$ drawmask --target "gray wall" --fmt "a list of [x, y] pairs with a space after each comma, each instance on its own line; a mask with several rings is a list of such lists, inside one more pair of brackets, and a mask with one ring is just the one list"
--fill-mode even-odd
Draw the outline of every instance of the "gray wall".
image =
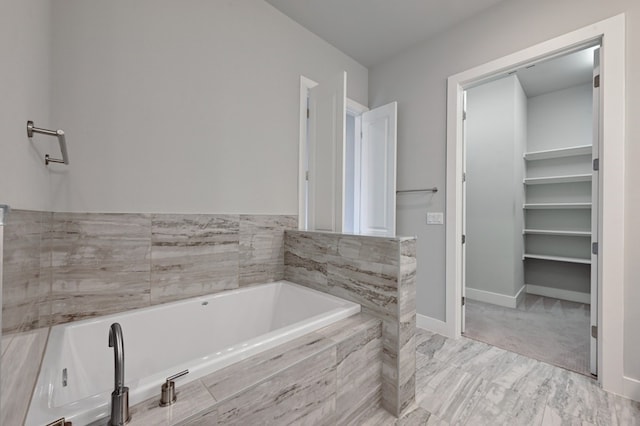
[[8, 204], [15, 208], [46, 209], [50, 205], [48, 172], [44, 165], [44, 157], [46, 153], [56, 154], [58, 149], [54, 138], [43, 136], [36, 136], [31, 143], [26, 134], [26, 120], [33, 120], [38, 127], [54, 126], [50, 119], [49, 103], [50, 95], [50, 2], [39, 0], [25, 0], [23, 1], [3, 1], [0, 7], [0, 53], [2, 60], [0, 75], [0, 175], [0, 203]]
[[514, 297], [524, 284], [522, 253], [522, 155], [526, 132], [526, 98], [517, 77], [511, 76], [467, 90], [467, 116], [465, 132], [466, 180], [466, 287]]
[[[504, 2], [402, 53], [386, 62], [371, 68], [369, 74], [369, 106], [374, 107], [398, 100], [398, 189], [428, 186], [445, 187], [446, 144], [446, 77], [626, 11], [626, 67], [626, 123], [625, 232], [628, 237], [625, 244], [625, 304], [624, 308], [625, 374], [640, 380], [640, 333], [636, 333], [640, 325], [640, 286], [636, 285], [640, 272], [640, 245], [635, 243], [640, 237], [640, 192], [636, 190], [640, 183], [640, 168], [634, 166], [640, 159], [640, 144], [632, 142], [640, 139], [640, 121], [632, 118], [640, 116], [640, 87], [634, 78], [640, 68], [640, 3], [636, 0], [542, 0], [534, 2], [526, 0], [513, 0]], [[444, 211], [446, 194], [442, 191], [435, 195], [417, 200], [408, 207], [398, 205], [398, 231], [403, 234], [418, 235], [418, 270], [427, 271], [418, 277], [417, 292], [418, 313], [443, 320], [445, 316], [445, 226], [425, 226], [424, 209]], [[410, 209], [412, 213], [404, 213], [402, 209]]]
[[529, 98], [528, 105], [527, 151], [534, 151], [580, 145], [590, 145], [592, 141], [592, 95], [593, 91], [591, 84], [587, 83]]
[[348, 97], [367, 105], [367, 69], [296, 23], [262, 0], [224, 1], [119, 0], [109, 1], [56, 0], [53, 4], [52, 120], [67, 131], [71, 166], [53, 177], [54, 211], [298, 214], [297, 194], [300, 74], [320, 82], [332, 78], [344, 69], [348, 74]]

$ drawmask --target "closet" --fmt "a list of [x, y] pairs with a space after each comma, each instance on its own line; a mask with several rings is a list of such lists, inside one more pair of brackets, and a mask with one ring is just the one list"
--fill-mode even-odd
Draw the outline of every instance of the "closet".
[[528, 99], [527, 139], [524, 160], [524, 239], [525, 281], [527, 293], [590, 304], [592, 240], [592, 216], [594, 186], [592, 180], [593, 157], [592, 132], [592, 88], [590, 82], [550, 92]]
[[597, 260], [598, 165], [597, 120], [598, 89], [594, 87], [594, 76], [597, 72], [597, 49], [586, 49], [523, 68], [469, 89], [465, 92], [463, 216], [464, 242], [463, 248], [465, 300], [463, 331], [470, 337], [586, 374], [596, 374], [597, 298]]

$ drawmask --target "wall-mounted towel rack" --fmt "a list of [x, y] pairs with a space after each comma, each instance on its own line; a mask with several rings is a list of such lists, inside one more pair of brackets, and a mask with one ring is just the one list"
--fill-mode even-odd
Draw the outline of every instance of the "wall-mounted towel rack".
[[68, 154], [66, 145], [65, 134], [63, 130], [51, 130], [40, 128], [35, 127], [33, 121], [27, 121], [27, 134], [29, 138], [32, 138], [34, 133], [38, 133], [57, 137], [59, 143], [62, 156], [62, 159], [52, 158], [47, 153], [45, 156], [45, 164], [47, 165], [51, 162], [64, 164], [67, 165], [69, 164]]
[[397, 190], [396, 193], [412, 193], [429, 192], [434, 193], [438, 192], [438, 188], [436, 187], [432, 187], [434, 188], [422, 189], [417, 189], [401, 190]]

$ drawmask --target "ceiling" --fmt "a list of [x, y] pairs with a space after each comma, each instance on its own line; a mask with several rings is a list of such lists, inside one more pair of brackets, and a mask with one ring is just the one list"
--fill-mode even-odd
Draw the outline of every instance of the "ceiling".
[[593, 52], [596, 47], [591, 47], [583, 50], [546, 61], [540, 62], [531, 67], [520, 69], [517, 71], [517, 75], [524, 90], [527, 96], [531, 97], [582, 84], [589, 83], [593, 77]]
[[[359, 62], [366, 67], [376, 65], [445, 30], [505, 0], [265, 0], [286, 15]], [[593, 47], [551, 59], [516, 71], [527, 97], [531, 97], [589, 82], [592, 77]]]
[[504, 0], [265, 0], [286, 15], [348, 55], [366, 67], [371, 67], [448, 28]]

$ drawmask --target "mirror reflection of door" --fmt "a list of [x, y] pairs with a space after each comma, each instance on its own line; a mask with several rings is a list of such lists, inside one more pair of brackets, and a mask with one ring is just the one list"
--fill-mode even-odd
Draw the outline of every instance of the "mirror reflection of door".
[[396, 184], [396, 139], [397, 103], [391, 103], [372, 110], [346, 98], [346, 72], [331, 81], [318, 84], [302, 78], [301, 113], [300, 199], [301, 229], [328, 231], [381, 236], [395, 236]]

